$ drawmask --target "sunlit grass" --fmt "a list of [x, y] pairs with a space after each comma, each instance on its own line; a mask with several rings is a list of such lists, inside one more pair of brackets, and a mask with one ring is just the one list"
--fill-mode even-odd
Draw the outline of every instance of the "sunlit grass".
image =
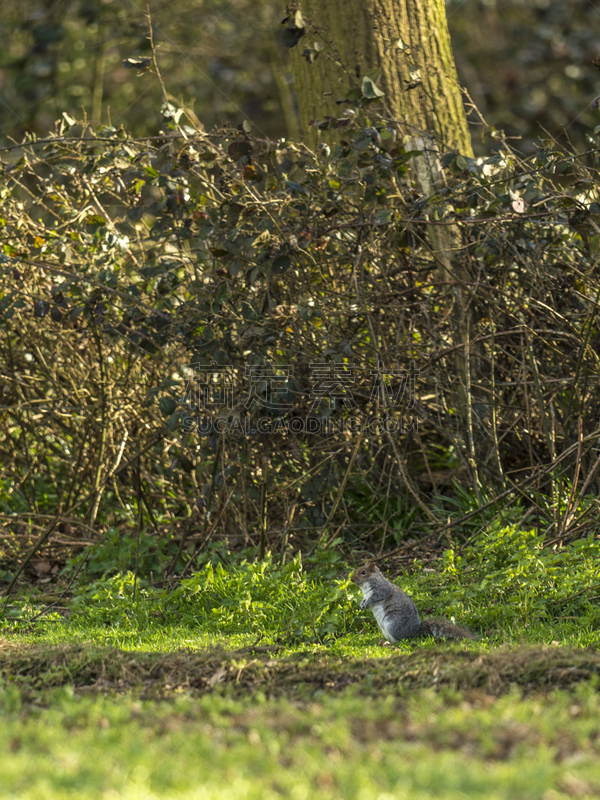
[[478, 798], [538, 800], [573, 796], [594, 797], [600, 789], [600, 775], [598, 721], [600, 701], [593, 688], [582, 685], [575, 694], [556, 693], [550, 698], [520, 698], [515, 692], [496, 700], [482, 692], [467, 694], [422, 692], [410, 698], [393, 697], [363, 698], [350, 692], [341, 697], [322, 694], [309, 702], [266, 701], [263, 695], [237, 700], [217, 695], [194, 698], [182, 695], [167, 702], [145, 702], [131, 696], [120, 698], [75, 695], [68, 688], [56, 690], [46, 703], [19, 709], [19, 699], [11, 686], [0, 693], [4, 709], [0, 738], [0, 781], [5, 795], [30, 800], [85, 798], [277, 798], [406, 798], [424, 800]]
[[557, 554], [543, 549], [530, 534], [506, 530], [489, 536], [478, 551], [459, 555], [448, 550], [436, 573], [415, 571], [396, 579], [415, 599], [423, 614], [454, 616], [480, 634], [480, 642], [441, 643], [421, 638], [385, 647], [371, 614], [359, 610], [360, 595], [347, 578], [351, 566], [332, 556], [306, 570], [299, 559], [282, 570], [275, 562], [241, 563], [227, 570], [211, 567], [191, 577], [175, 591], [158, 591], [129, 574], [114, 574], [93, 583], [84, 581], [62, 600], [63, 614], [52, 611], [30, 622], [41, 606], [34, 592], [22, 591], [9, 602], [0, 640], [0, 789], [11, 799], [228, 798], [346, 798], [360, 800], [492, 798], [498, 800], [559, 800], [566, 797], [591, 798], [600, 795], [600, 698], [593, 678], [598, 667], [594, 646], [600, 646], [596, 607], [580, 591], [596, 579], [599, 546], [589, 541]]

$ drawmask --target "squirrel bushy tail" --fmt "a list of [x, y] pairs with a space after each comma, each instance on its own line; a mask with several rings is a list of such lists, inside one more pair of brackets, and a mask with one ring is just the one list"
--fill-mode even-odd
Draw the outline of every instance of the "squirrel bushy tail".
[[467, 639], [478, 640], [477, 636], [467, 629], [456, 625], [445, 619], [428, 618], [421, 622], [418, 635], [431, 636], [436, 639]]

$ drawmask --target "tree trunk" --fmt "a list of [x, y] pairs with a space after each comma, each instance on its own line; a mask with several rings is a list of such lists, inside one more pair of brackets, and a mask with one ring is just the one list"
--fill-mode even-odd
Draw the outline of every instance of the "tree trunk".
[[[302, 10], [308, 26], [307, 33], [294, 49], [293, 60], [303, 125], [312, 119], [323, 119], [324, 115], [339, 116], [340, 106], [335, 103], [353, 86], [359, 86], [364, 75], [370, 77], [385, 94], [384, 102], [392, 118], [405, 125], [405, 135], [410, 137], [426, 131], [433, 135], [443, 150], [456, 149], [465, 155], [472, 156], [471, 142], [449, 36], [444, 0], [302, 0]], [[301, 57], [305, 47], [313, 47], [315, 42], [323, 45], [323, 50], [313, 64]]]

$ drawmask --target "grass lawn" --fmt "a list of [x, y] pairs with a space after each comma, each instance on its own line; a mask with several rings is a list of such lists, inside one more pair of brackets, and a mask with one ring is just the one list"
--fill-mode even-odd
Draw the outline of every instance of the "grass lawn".
[[600, 666], [600, 653], [562, 648], [520, 648], [480, 654], [475, 647], [433, 645], [369, 659], [333, 658], [320, 649], [274, 654], [249, 648], [232, 653], [208, 648], [167, 653], [118, 650], [87, 645], [17, 644], [11, 636], [0, 643], [0, 671], [4, 677], [0, 690], [0, 797], [41, 799], [84, 798], [490, 798], [554, 800], [563, 797], [597, 797], [600, 793], [600, 701], [595, 673]]
[[489, 798], [556, 800], [600, 797], [600, 638], [597, 607], [581, 590], [597, 581], [597, 544], [578, 545], [558, 559], [550, 552], [521, 547], [518, 563], [510, 559], [517, 548], [513, 537], [501, 558], [497, 546], [481, 564], [449, 558], [439, 573], [404, 575], [400, 581], [426, 613], [451, 615], [480, 633], [482, 641], [450, 643], [416, 640], [384, 648], [371, 615], [358, 610], [356, 590], [346, 582], [346, 566], [321, 564], [306, 572], [300, 562], [280, 568], [268, 562], [221, 569], [210, 566], [168, 591], [159, 591], [124, 574], [81, 583], [47, 615], [33, 619], [49, 598], [24, 589], [6, 604], [0, 636], [0, 799], [122, 798], [345, 798], [359, 800]]

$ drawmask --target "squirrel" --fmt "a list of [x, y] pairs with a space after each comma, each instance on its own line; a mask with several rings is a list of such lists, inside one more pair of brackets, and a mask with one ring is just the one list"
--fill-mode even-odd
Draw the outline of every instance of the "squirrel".
[[391, 642], [418, 636], [432, 636], [437, 639], [451, 638], [456, 639], [478, 639], [470, 631], [454, 624], [445, 619], [428, 619], [421, 621], [415, 603], [403, 590], [386, 579], [374, 562], [368, 561], [350, 576], [353, 583], [360, 587], [364, 596], [360, 604], [361, 609], [370, 608], [383, 635]]

